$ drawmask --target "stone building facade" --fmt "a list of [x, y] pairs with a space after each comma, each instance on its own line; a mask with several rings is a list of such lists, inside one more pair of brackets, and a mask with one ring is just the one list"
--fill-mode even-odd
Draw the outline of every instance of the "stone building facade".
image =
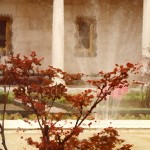
[[53, 65], [69, 72], [83, 72], [89, 74], [94, 74], [101, 70], [108, 71], [112, 69], [116, 63], [123, 64], [129, 61], [132, 62], [137, 62], [142, 61], [143, 56], [146, 57], [150, 57], [149, 47], [150, 39], [150, 0], [0, 0], [0, 50], [1, 60], [5, 55], [9, 55], [11, 52], [24, 54], [28, 55], [32, 51], [36, 51], [39, 56], [44, 58], [43, 66]]

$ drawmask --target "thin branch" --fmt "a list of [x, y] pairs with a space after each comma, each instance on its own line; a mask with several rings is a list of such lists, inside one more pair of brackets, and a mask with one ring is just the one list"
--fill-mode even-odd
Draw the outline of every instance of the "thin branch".
[[[8, 96], [8, 94], [5, 94], [4, 97], [4, 106], [3, 113], [2, 124], [0, 124], [1, 131], [2, 143], [3, 146], [5, 150], [8, 150], [7, 145], [6, 147], [5, 134], [4, 130], [5, 128], [5, 120], [6, 108]], [[6, 98], [6, 96], [7, 96], [7, 97]]]
[[83, 113], [83, 108], [81, 104], [80, 107], [80, 114], [77, 119], [76, 122], [75, 127], [78, 126], [78, 123], [81, 118]]

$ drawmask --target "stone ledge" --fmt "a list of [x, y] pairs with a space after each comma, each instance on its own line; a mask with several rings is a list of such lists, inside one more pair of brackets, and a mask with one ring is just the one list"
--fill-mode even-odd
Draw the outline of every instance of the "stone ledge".
[[[121, 129], [150, 129], [150, 120], [86, 120], [82, 123], [81, 127], [88, 129], [94, 129], [110, 127]], [[6, 120], [5, 123], [5, 129], [8, 130], [15, 130], [19, 128], [21, 129], [34, 130], [39, 129], [39, 127], [38, 122], [32, 121], [26, 122], [23, 120]], [[57, 127], [70, 128], [74, 127], [75, 121], [76, 120], [60, 120], [56, 125]], [[0, 123], [2, 122], [1, 120]], [[91, 124], [90, 126], [88, 125]]]

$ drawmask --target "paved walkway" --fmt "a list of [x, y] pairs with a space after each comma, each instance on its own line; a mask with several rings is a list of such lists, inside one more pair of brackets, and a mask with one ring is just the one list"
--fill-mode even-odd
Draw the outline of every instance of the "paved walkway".
[[[39, 140], [40, 134], [41, 134], [39, 130], [27, 130], [23, 132], [24, 131], [17, 132], [14, 130], [7, 130], [6, 133], [6, 138], [8, 149], [9, 150], [35, 150], [37, 149], [27, 144], [25, 139], [28, 137], [32, 137], [35, 140]], [[134, 145], [135, 146], [131, 149], [134, 150], [150, 150], [150, 129], [118, 129], [118, 131], [121, 136], [121, 138], [126, 139], [126, 143], [129, 143]], [[84, 138], [88, 138], [90, 136], [94, 133], [96, 133], [100, 131], [97, 129], [95, 130], [87, 130], [82, 134], [79, 137], [80, 139], [84, 137]], [[2, 148], [1, 144], [0, 147], [1, 148]]]
[[[85, 138], [87, 138], [93, 134], [98, 132], [103, 128], [111, 126], [115, 128], [117, 128], [118, 131], [121, 136], [121, 138], [126, 139], [126, 142], [135, 146], [131, 149], [134, 150], [150, 150], [150, 121], [146, 120], [110, 120], [112, 121], [105, 120], [107, 121], [104, 120], [100, 121], [93, 121], [93, 123], [89, 128], [88, 124], [92, 121], [85, 121], [82, 126], [86, 129], [84, 133], [82, 133], [79, 137], [80, 139]], [[35, 140], [39, 140], [40, 134], [41, 134], [39, 130], [37, 130], [38, 126], [37, 122], [32, 121], [30, 124], [25, 122], [21, 120], [14, 121], [10, 120], [7, 120], [5, 126], [6, 124], [6, 132], [5, 130], [6, 135], [6, 139], [8, 147], [8, 150], [36, 150], [36, 148], [32, 147], [27, 144], [25, 139], [29, 137], [31, 137]], [[60, 126], [63, 126], [64, 128], [68, 128], [73, 126], [74, 122], [73, 120], [63, 120], [56, 125]], [[18, 127], [25, 129], [18, 132], [16, 131]], [[2, 145], [0, 145], [0, 149], [2, 149]]]

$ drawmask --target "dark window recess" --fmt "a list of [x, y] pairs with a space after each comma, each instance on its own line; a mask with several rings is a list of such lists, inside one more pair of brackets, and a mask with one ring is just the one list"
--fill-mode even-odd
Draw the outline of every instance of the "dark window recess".
[[6, 21], [4, 20], [0, 20], [0, 47], [5, 48], [6, 46]]
[[75, 52], [75, 56], [82, 57], [82, 56], [85, 57], [89, 57], [96, 56], [96, 44], [95, 46], [96, 40], [96, 20], [95, 18], [91, 18], [84, 16], [77, 16], [75, 21], [76, 27], [76, 33], [75, 35], [76, 39]]
[[78, 25], [79, 35], [79, 42], [80, 48], [84, 48], [89, 49], [90, 47], [90, 27], [87, 22], [83, 21], [81, 21], [81, 23], [80, 21]]

